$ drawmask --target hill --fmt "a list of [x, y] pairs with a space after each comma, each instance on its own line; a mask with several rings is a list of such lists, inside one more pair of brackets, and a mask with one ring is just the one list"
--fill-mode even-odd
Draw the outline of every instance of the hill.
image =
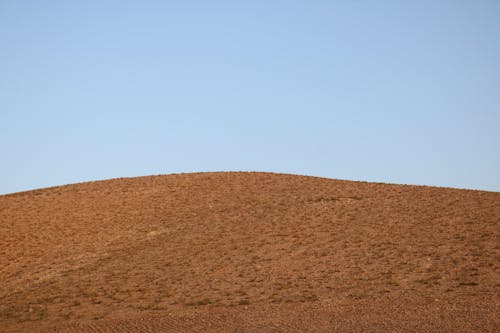
[[6, 331], [110, 332], [117, 331], [289, 332], [372, 331], [495, 331], [499, 329], [500, 193], [442, 188], [345, 181], [283, 174], [235, 172], [231, 173], [202, 173], [126, 178], [76, 184], [0, 196], [0, 326]]

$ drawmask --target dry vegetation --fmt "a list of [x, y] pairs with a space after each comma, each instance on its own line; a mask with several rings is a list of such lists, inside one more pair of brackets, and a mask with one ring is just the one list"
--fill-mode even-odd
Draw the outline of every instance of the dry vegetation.
[[324, 331], [496, 331], [499, 327], [500, 193], [345, 181], [268, 173], [200, 173], [111, 180], [78, 184], [0, 196], [0, 331], [30, 330], [41, 331], [55, 327], [62, 331], [201, 331], [253, 332]]

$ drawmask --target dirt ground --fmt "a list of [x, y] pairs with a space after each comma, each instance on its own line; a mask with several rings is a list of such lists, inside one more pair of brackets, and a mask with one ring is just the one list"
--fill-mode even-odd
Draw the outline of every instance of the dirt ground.
[[0, 332], [370, 332], [500, 332], [500, 193], [442, 188], [345, 181], [312, 177], [266, 173], [235, 172], [231, 173], [203, 173], [127, 178], [70, 185], [0, 196]]

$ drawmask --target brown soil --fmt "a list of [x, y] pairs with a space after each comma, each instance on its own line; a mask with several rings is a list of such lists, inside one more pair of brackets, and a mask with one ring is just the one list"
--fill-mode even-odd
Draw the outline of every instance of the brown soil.
[[0, 331], [117, 332], [341, 332], [435, 331], [499, 332], [500, 276], [500, 193], [440, 188], [368, 183], [269, 173], [199, 173], [119, 179], [70, 185], [0, 196]]

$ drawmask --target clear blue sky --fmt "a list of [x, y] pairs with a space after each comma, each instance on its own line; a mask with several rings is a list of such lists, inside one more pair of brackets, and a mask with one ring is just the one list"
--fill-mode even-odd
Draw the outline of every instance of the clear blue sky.
[[61, 184], [120, 177], [200, 171], [233, 170], [273, 171], [345, 179], [458, 187], [500, 191], [500, 0], [343, 1], [36, 1], [0, 0], [0, 194]]

